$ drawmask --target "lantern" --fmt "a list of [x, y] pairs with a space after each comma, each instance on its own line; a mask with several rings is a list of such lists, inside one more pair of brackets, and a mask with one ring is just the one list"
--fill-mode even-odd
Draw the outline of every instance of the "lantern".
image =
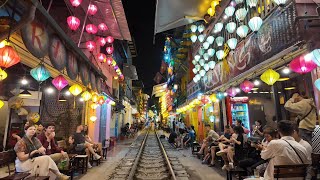
[[216, 56], [218, 59], [219, 60], [223, 59], [224, 57], [224, 51], [222, 50], [220, 50], [216, 52]]
[[287, 0], [273, 0], [275, 3], [281, 7], [283, 7], [285, 5]]
[[199, 82], [200, 78], [201, 80], [201, 75], [199, 74], [198, 74], [195, 76]]
[[92, 99], [92, 102], [96, 103], [97, 102], [99, 97], [97, 93], [93, 93], [92, 96], [91, 101]]
[[239, 4], [243, 3], [243, 0], [235, 0], [236, 5], [237, 4]]
[[219, 91], [216, 95], [216, 98], [220, 100], [221, 100], [225, 97], [224, 93], [220, 92]]
[[70, 2], [73, 7], [77, 7], [81, 4], [82, 0], [70, 0]]
[[258, 0], [246, 0], [247, 4], [250, 8], [256, 7]]
[[246, 93], [247, 93], [252, 90], [252, 89], [254, 86], [255, 85], [251, 82], [247, 80], [244, 81], [244, 82], [240, 84], [240, 88]]
[[237, 44], [237, 39], [236, 38], [232, 38], [228, 40], [227, 43], [230, 49], [233, 50], [236, 48]]
[[320, 66], [320, 49], [314, 49], [313, 51], [305, 56], [305, 59], [310, 59], [319, 66]]
[[86, 32], [90, 34], [96, 34], [97, 32], [98, 31], [96, 26], [92, 24], [87, 24], [86, 27]]
[[[320, 78], [318, 79], [314, 82], [314, 84], [319, 91], [320, 91]], [[1, 109], [1, 104], [0, 107]]]
[[207, 12], [210, 16], [214, 16], [215, 12], [215, 10], [211, 7], [209, 8], [208, 8]]
[[212, 36], [208, 36], [206, 40], [209, 44], [212, 44], [213, 43], [215, 38]]
[[112, 64], [111, 62], [112, 66], [115, 66], [117, 64], [115, 60], [112, 60]]
[[92, 4], [91, 3], [88, 7], [88, 14], [92, 15], [96, 14], [97, 10], [98, 10], [96, 5]]
[[235, 11], [235, 8], [232, 6], [227, 6], [229, 7], [225, 8], [225, 13], [227, 16], [228, 17], [234, 16], [233, 15]]
[[199, 62], [200, 66], [204, 66], [205, 61], [203, 60], [205, 59], [200, 59]]
[[250, 28], [253, 32], [257, 32], [260, 28], [263, 22], [263, 20], [259, 17], [252, 17], [248, 23], [248, 24]]
[[87, 41], [86, 44], [87, 49], [91, 52], [96, 48], [96, 43], [93, 41]]
[[192, 70], [195, 75], [197, 72], [198, 72], [196, 68], [193, 68]]
[[19, 56], [12, 46], [8, 45], [6, 45], [2, 48], [0, 48], [0, 67], [8, 68], [20, 62], [20, 58]]
[[197, 37], [194, 33], [193, 36], [192, 34], [190, 38], [193, 43], [196, 42], [197, 38]]
[[82, 93], [81, 96], [85, 102], [86, 101], [87, 101], [91, 99], [92, 97], [91, 93], [90, 93], [87, 91], [86, 91]]
[[192, 64], [195, 65], [197, 64], [197, 61], [193, 60], [192, 59]]
[[99, 62], [103, 63], [106, 62], [106, 55], [102, 53], [100, 53], [97, 55]]
[[220, 36], [216, 38], [216, 42], [217, 46], [222, 46], [224, 42], [224, 37]]
[[43, 64], [39, 64], [38, 66], [32, 69], [31, 68], [30, 74], [33, 78], [39, 82], [42, 82], [49, 78], [51, 76], [49, 72], [45, 67]]
[[206, 64], [204, 64], [204, 70], [207, 71], [209, 70], [209, 66], [206, 62]]
[[190, 26], [191, 32], [195, 33], [197, 30], [197, 26], [196, 25], [192, 25]]
[[73, 31], [77, 30], [80, 24], [80, 21], [77, 17], [73, 16], [69, 16], [67, 19], [67, 23], [70, 29]]
[[205, 53], [203, 56], [203, 58], [207, 61], [208, 60], [210, 56], [209, 57], [208, 53]]
[[107, 36], [106, 39], [106, 41], [110, 44], [114, 42], [114, 38], [111, 36]]
[[198, 60], [202, 57], [199, 55], [195, 55], [194, 59], [197, 61], [200, 61]]
[[211, 57], [215, 54], [215, 50], [211, 48], [209, 50], [208, 48], [207, 54]]
[[197, 28], [200, 33], [202, 33], [204, 31], [205, 27], [202, 23], [201, 26], [200, 24]]
[[202, 69], [201, 71], [200, 69], [200, 73], [199, 73], [202, 78], [205, 74], [206, 72], [206, 71]]
[[1, 81], [7, 78], [7, 73], [3, 70], [0, 68], [0, 81]]
[[215, 119], [215, 116], [210, 116], [209, 119], [211, 123], [213, 123]]
[[104, 104], [105, 101], [104, 96], [99, 96], [98, 101], [98, 102], [100, 105]]
[[114, 49], [112, 46], [108, 46], [106, 49], [106, 51], [109, 55], [113, 53]]
[[223, 23], [219, 22], [220, 23], [216, 23], [214, 27], [214, 32], [216, 33], [217, 32], [221, 32], [221, 31], [223, 28]]
[[74, 96], [75, 96], [79, 95], [82, 91], [82, 87], [80, 85], [76, 84], [72, 85], [69, 89], [69, 92]]
[[239, 9], [235, 12], [236, 18], [238, 21], [243, 21], [245, 18], [247, 14], [247, 10], [245, 8], [241, 8]]
[[4, 103], [1, 99], [0, 102], [0, 110], [4, 105]]
[[106, 43], [107, 42], [105, 38], [101, 37], [100, 38], [99, 36], [98, 41], [100, 45], [100, 46], [104, 46]]
[[196, 84], [198, 81], [199, 80], [195, 77], [193, 77], [193, 80]]
[[93, 115], [93, 116], [90, 117], [90, 119], [93, 123], [94, 122], [97, 120], [97, 117]]
[[208, 49], [210, 45], [208, 42], [204, 42], [203, 45], [203, 47], [204, 49]]
[[216, 65], [215, 61], [210, 61], [208, 64], [210, 69], [214, 69], [215, 65]]
[[246, 37], [249, 31], [249, 28], [245, 25], [240, 25], [242, 26], [238, 27], [236, 32], [239, 37], [243, 39], [244, 38]]
[[212, 8], [214, 8], [218, 5], [219, 5], [220, 0], [213, 0], [210, 5], [211, 5]]
[[201, 66], [200, 65], [196, 65], [195, 67], [197, 71], [200, 71]]
[[205, 51], [201, 46], [199, 50], [200, 51], [198, 51], [200, 55], [202, 55], [206, 52]]
[[99, 106], [95, 103], [93, 103], [90, 105], [91, 109], [95, 109]]
[[100, 23], [98, 26], [99, 30], [104, 31], [108, 30], [108, 28], [106, 24], [104, 23]]
[[106, 56], [106, 61], [108, 65], [112, 65], [111, 64], [113, 60], [112, 57], [108, 56], [107, 58]]
[[234, 22], [229, 22], [226, 26], [226, 31], [227, 29], [228, 33], [234, 33], [234, 32], [236, 28], [236, 23]]
[[65, 79], [63, 75], [60, 75], [58, 76], [52, 80], [52, 83], [58, 91], [60, 91], [65, 87], [68, 85], [68, 81]]
[[203, 42], [204, 40], [204, 35], [200, 34], [199, 36], [198, 34], [198, 38], [199, 42]]
[[311, 59], [307, 59], [303, 56], [298, 56], [290, 62], [289, 66], [291, 70], [295, 72], [300, 74], [304, 74], [309, 72], [316, 68], [317, 66]]
[[280, 74], [275, 71], [271, 69], [269, 69], [263, 73], [260, 77], [260, 79], [264, 82], [269, 85], [273, 85], [280, 77]]
[[232, 87], [230, 88], [226, 91], [229, 96], [233, 97], [237, 95], [237, 91], [235, 87]]

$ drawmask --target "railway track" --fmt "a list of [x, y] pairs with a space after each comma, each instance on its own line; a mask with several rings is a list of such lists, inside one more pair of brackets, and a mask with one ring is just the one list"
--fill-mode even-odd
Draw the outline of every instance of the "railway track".
[[157, 134], [153, 131], [149, 131], [141, 134], [133, 144], [128, 152], [119, 165], [116, 169], [111, 179], [114, 180], [122, 180], [126, 179], [131, 180], [187, 180], [189, 176], [180, 162], [176, 156], [177, 151], [172, 148], [168, 142], [164, 139], [160, 139]]

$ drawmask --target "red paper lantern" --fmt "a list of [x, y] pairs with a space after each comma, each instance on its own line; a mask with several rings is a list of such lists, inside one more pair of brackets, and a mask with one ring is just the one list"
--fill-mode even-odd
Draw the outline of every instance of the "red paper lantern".
[[111, 65], [113, 59], [111, 58], [113, 57], [108, 56], [110, 57], [106, 57], [106, 61], [108, 65]]
[[98, 102], [101, 106], [105, 101], [103, 96], [102, 96], [100, 96], [98, 100]]
[[317, 66], [310, 58], [308, 59], [303, 58], [306, 56], [302, 55], [301, 55], [292, 60], [289, 65], [290, 69], [295, 72], [300, 74], [304, 74], [309, 72], [316, 68]]
[[240, 84], [240, 88], [246, 93], [250, 92], [254, 86], [255, 85], [251, 82], [247, 80], [244, 81], [244, 82]]
[[108, 28], [106, 24], [104, 23], [100, 23], [98, 26], [99, 30], [104, 31], [108, 30]]
[[14, 49], [14, 48], [8, 45], [6, 45], [2, 48], [0, 48], [0, 67], [8, 68], [20, 62], [20, 57]]
[[58, 76], [52, 80], [52, 84], [60, 91], [65, 87], [68, 85], [68, 81], [61, 75]]
[[96, 5], [92, 4], [91, 3], [88, 7], [88, 12], [91, 16], [92, 15], [96, 14], [97, 10], [98, 10]]
[[112, 36], [108, 36], [107, 38], [106, 36], [106, 41], [110, 44], [114, 42], [114, 38]]
[[103, 63], [106, 62], [106, 55], [102, 53], [100, 53], [97, 55], [99, 62]]
[[110, 46], [106, 48], [106, 50], [108, 54], [112, 54], [114, 50], [115, 49], [111, 46]]
[[105, 38], [101, 37], [98, 38], [98, 39], [100, 46], [104, 46], [106, 43], [107, 42]]
[[81, 4], [82, 0], [70, 0], [70, 2], [73, 7], [77, 7]]
[[86, 44], [87, 49], [91, 52], [96, 48], [96, 43], [93, 41], [87, 41]]
[[87, 26], [86, 24], [86, 32], [90, 34], [96, 34], [97, 32], [97, 27], [96, 26], [92, 24], [88, 24]]
[[69, 28], [73, 31], [77, 30], [80, 24], [80, 21], [77, 17], [73, 16], [69, 16], [67, 19], [67, 21]]

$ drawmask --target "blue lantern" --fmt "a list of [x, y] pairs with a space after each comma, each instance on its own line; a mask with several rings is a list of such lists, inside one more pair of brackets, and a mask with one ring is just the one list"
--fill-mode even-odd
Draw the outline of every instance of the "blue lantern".
[[320, 91], [320, 78], [318, 79], [314, 82], [314, 84], [319, 91]]
[[33, 78], [39, 82], [42, 82], [49, 78], [51, 76], [49, 71], [47, 70], [43, 64], [39, 64], [38, 66], [32, 69], [31, 69], [30, 73]]
[[225, 97], [224, 94], [225, 93], [219, 92], [216, 94], [217, 99], [221, 100]]

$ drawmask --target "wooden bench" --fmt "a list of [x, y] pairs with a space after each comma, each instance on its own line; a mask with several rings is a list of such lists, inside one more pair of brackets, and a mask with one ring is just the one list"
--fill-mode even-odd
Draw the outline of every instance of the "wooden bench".
[[306, 175], [307, 167], [308, 165], [303, 164], [299, 164], [297, 165], [280, 165], [274, 166], [274, 178], [277, 180], [280, 178], [289, 178], [300, 177], [305, 179]]
[[9, 175], [3, 178], [0, 178], [0, 179], [13, 180], [22, 180], [29, 176], [31, 174], [29, 173], [19, 173], [15, 172], [15, 168], [11, 169], [10, 166], [10, 164], [14, 164], [15, 163], [16, 155], [14, 151], [12, 150], [8, 151], [6, 151], [0, 152], [0, 166], [7, 166]]

